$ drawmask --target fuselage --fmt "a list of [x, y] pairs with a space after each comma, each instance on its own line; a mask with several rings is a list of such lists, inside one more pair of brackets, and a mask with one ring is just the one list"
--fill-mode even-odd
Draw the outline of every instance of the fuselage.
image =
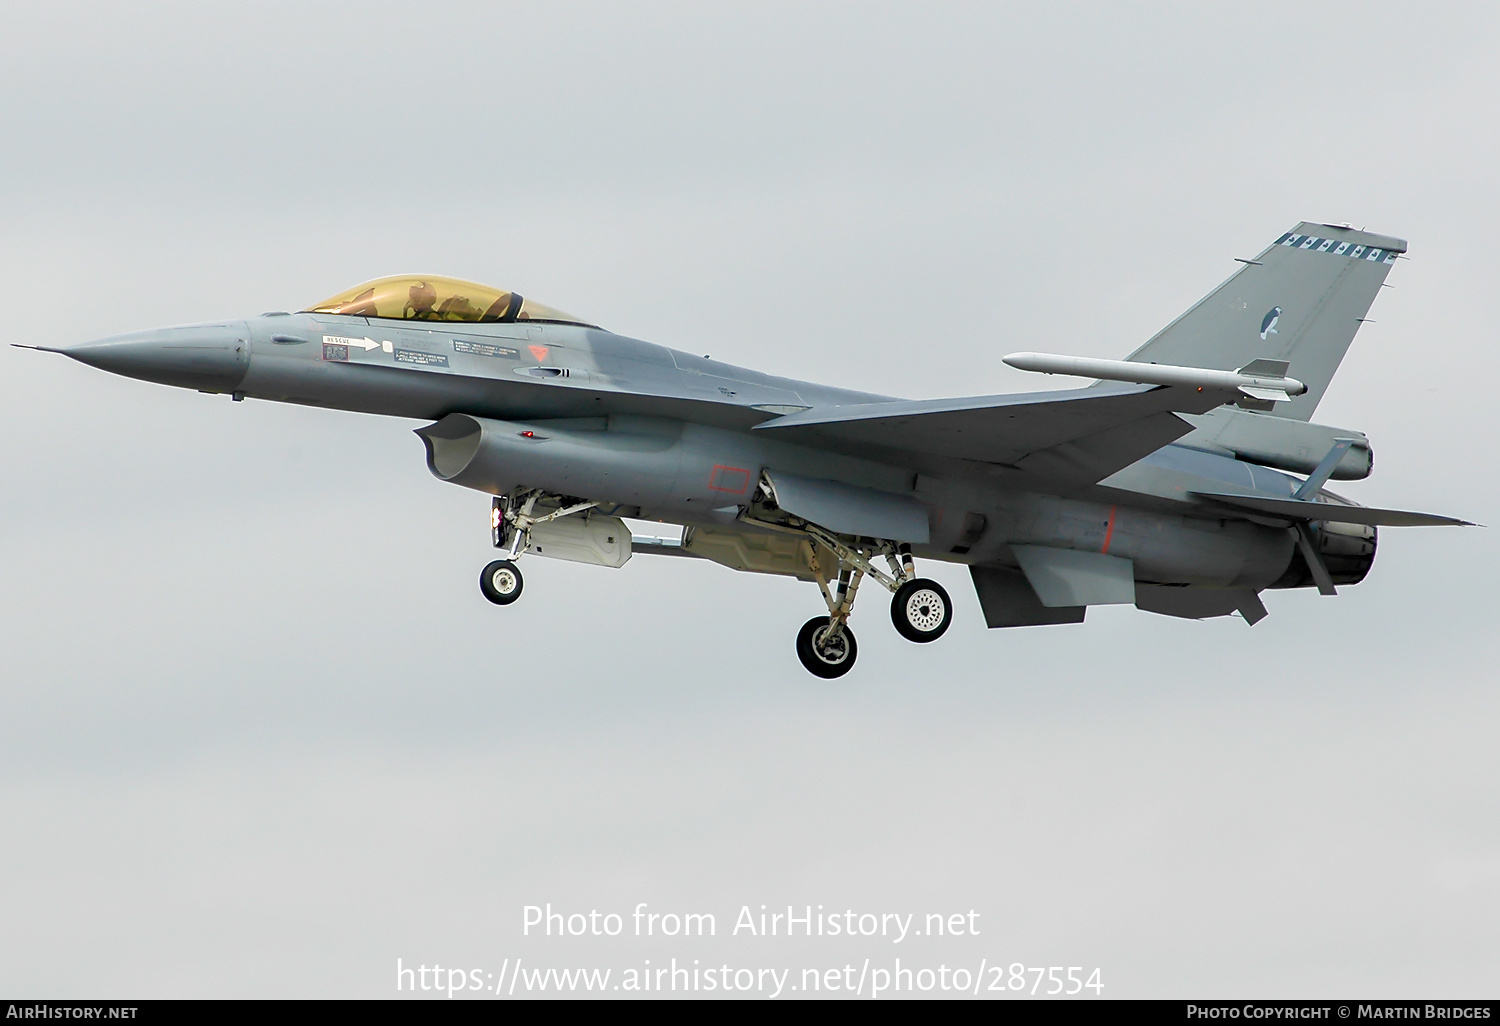
[[[1224, 455], [1173, 443], [1095, 485], [1060, 493], [1037, 491], [1015, 469], [955, 459], [915, 462], [859, 447], [816, 448], [784, 442], [753, 430], [757, 424], [800, 410], [885, 402], [887, 397], [769, 375], [590, 327], [557, 323], [454, 323], [315, 313], [279, 314], [126, 335], [64, 350], [75, 359], [122, 374], [216, 393], [433, 422], [454, 414], [515, 426], [516, 452], [504, 469], [475, 476], [434, 473], [493, 494], [519, 484], [599, 501], [622, 515], [722, 530], [742, 529], [736, 520], [764, 467], [914, 497], [928, 508], [930, 537], [915, 554], [959, 564], [1011, 563], [1009, 545], [1036, 544], [1099, 552], [1132, 559], [1138, 582], [1252, 590], [1298, 582], [1294, 538], [1286, 528], [1218, 517], [1191, 499], [1189, 492], [1238, 490], [1279, 497], [1292, 496], [1300, 479]], [[525, 447], [539, 435], [551, 444], [545, 449]]]

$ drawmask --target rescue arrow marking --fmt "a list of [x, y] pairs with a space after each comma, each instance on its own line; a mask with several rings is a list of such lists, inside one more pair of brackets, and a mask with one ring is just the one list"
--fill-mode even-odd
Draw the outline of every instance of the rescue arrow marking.
[[357, 347], [367, 352], [375, 348], [379, 348], [381, 344], [368, 338], [357, 339], [335, 336], [323, 335], [323, 342], [328, 344], [346, 345], [352, 347]]

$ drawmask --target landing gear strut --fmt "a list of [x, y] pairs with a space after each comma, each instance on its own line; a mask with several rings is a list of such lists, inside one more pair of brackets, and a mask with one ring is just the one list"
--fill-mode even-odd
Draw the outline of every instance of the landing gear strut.
[[[531, 527], [596, 507], [596, 502], [580, 502], [531, 490], [506, 496], [493, 496], [490, 524], [492, 545], [498, 549], [507, 550], [506, 558], [493, 561], [485, 566], [480, 575], [480, 589], [485, 598], [498, 605], [508, 605], [519, 599], [523, 586], [523, 577], [516, 563], [529, 544]], [[544, 505], [556, 504], [557, 508], [549, 513], [537, 514], [536, 510], [539, 500], [545, 500]]]

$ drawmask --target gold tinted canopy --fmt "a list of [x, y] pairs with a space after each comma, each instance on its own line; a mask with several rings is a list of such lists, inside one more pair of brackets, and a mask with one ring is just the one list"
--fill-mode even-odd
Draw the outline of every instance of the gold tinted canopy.
[[303, 312], [362, 316], [406, 320], [479, 323], [527, 321], [589, 325], [574, 316], [525, 298], [515, 293], [457, 279], [435, 276], [393, 276], [362, 283]]

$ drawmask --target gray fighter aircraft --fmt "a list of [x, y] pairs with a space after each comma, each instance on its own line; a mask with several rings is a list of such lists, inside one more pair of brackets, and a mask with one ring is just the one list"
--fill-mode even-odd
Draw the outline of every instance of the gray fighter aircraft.
[[[949, 628], [953, 606], [942, 586], [915, 573], [916, 557], [968, 565], [989, 628], [1079, 623], [1091, 604], [1131, 603], [1148, 612], [1195, 619], [1239, 613], [1251, 626], [1266, 615], [1260, 591], [1314, 586], [1326, 596], [1367, 576], [1376, 552], [1376, 526], [1465, 525], [1455, 518], [1362, 506], [1325, 490], [1328, 480], [1361, 479], [1372, 471], [1372, 449], [1364, 433], [1312, 423], [1310, 419], [1405, 241], [1346, 228], [1302, 222], [1122, 362], [1014, 353], [1005, 362], [1023, 369], [1100, 379], [1078, 389], [951, 399], [903, 400], [771, 376], [619, 335], [511, 292], [447, 278], [405, 275], [368, 282], [303, 311], [133, 333], [50, 351], [126, 376], [213, 393], [420, 419], [428, 466], [437, 477], [491, 495], [491, 540], [505, 555], [483, 568], [479, 588], [502, 607], [522, 594], [519, 558], [527, 553], [619, 568], [636, 552], [701, 558], [741, 571], [786, 575], [817, 585], [828, 611], [803, 625], [795, 649], [808, 671], [830, 679], [851, 669], [858, 649], [848, 620], [867, 577], [891, 592], [895, 630], [914, 642], [933, 642]], [[681, 540], [633, 536], [621, 517], [682, 525]]]

